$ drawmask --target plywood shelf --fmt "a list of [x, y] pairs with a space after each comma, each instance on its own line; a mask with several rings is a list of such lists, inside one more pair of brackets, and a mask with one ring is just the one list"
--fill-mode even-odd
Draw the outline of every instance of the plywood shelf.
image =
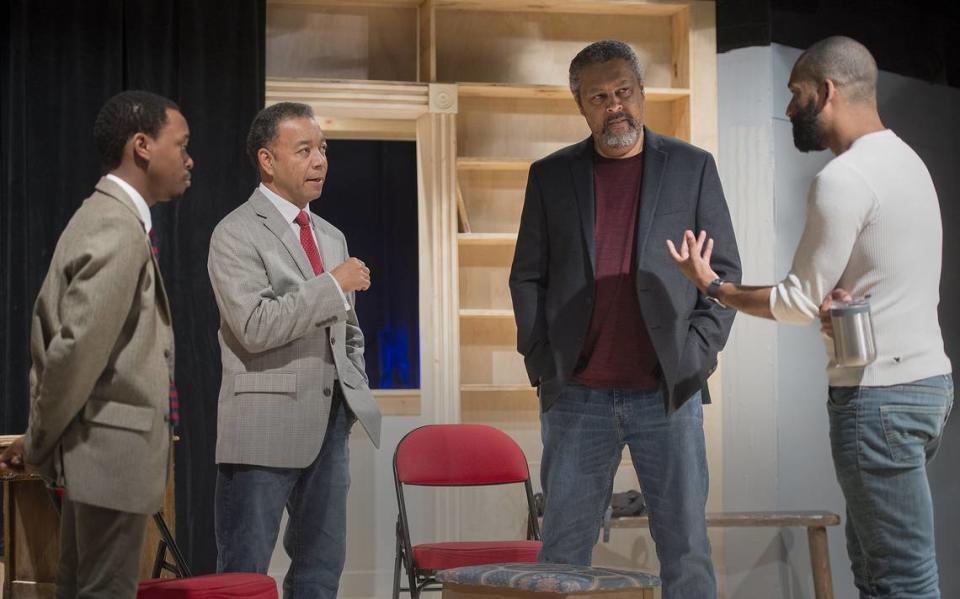
[[281, 5], [327, 7], [368, 8], [395, 8], [418, 9], [424, 0], [268, 0], [268, 5], [274, 6]]
[[462, 246], [512, 246], [516, 244], [517, 234], [513, 233], [461, 233], [457, 235], [458, 243]]
[[420, 83], [324, 78], [292, 77], [267, 77], [265, 89], [265, 98], [267, 106], [284, 101], [295, 101], [309, 104], [320, 117], [342, 117], [352, 119], [411, 120], [427, 113], [429, 109], [429, 85]]
[[457, 168], [461, 171], [495, 171], [518, 172], [528, 172], [532, 160], [520, 158], [514, 159], [504, 159], [480, 157], [459, 157], [457, 160]]
[[417, 416], [421, 414], [421, 389], [373, 389], [372, 393], [377, 401], [383, 415], [392, 416]]
[[462, 392], [479, 393], [490, 393], [536, 391], [533, 387], [528, 384], [464, 384], [460, 386]]
[[432, 5], [438, 9], [457, 10], [523, 12], [542, 12], [576, 14], [586, 13], [596, 15], [604, 14], [623, 15], [652, 16], [662, 17], [675, 15], [686, 9], [686, 5], [636, 0], [618, 0], [613, 2], [606, 0], [433, 0]]
[[[519, 84], [463, 82], [457, 84], [460, 98], [501, 98], [524, 99], [541, 99], [573, 101], [569, 87], [556, 85], [525, 85]], [[670, 102], [680, 99], [690, 97], [690, 89], [683, 88], [645, 87], [645, 95], [647, 102]]]
[[458, 312], [461, 318], [485, 319], [507, 319], [511, 320], [515, 317], [513, 311], [508, 309], [462, 309]]

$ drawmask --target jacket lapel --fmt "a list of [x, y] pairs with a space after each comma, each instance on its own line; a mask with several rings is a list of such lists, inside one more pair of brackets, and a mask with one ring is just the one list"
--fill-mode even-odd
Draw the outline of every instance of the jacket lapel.
[[659, 200], [661, 185], [668, 158], [668, 154], [661, 149], [660, 138], [657, 134], [644, 127], [644, 162], [641, 187], [637, 235], [637, 262], [638, 268], [643, 262], [645, 245], [649, 236]]
[[313, 278], [314, 274], [312, 267], [298, 239], [294, 234], [291, 224], [286, 222], [280, 213], [258, 189], [253, 192], [250, 201], [257, 215], [262, 219], [264, 224], [282, 243], [296, 264], [304, 279]]
[[325, 234], [320, 224], [320, 217], [310, 211], [311, 221], [316, 239], [317, 239], [323, 265], [324, 272], [327, 272], [341, 263], [338, 256], [338, 246], [330, 235]]
[[595, 202], [592, 157], [592, 136], [583, 141], [571, 157], [571, 173], [580, 217], [582, 233], [589, 258], [591, 272], [595, 272]]

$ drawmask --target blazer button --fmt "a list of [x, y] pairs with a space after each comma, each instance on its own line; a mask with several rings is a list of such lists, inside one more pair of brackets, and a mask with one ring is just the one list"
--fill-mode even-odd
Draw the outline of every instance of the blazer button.
[[330, 388], [324, 388], [323, 391], [323, 395], [326, 397], [330, 397], [332, 392]]
[[164, 356], [165, 358], [169, 358], [171, 354], [171, 352], [169, 349], [165, 349], [164, 352]]

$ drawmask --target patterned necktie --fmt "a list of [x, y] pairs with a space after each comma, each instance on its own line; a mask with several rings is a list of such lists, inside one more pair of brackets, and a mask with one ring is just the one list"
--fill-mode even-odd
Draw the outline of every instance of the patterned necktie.
[[321, 274], [324, 270], [322, 260], [311, 230], [309, 217], [305, 211], [301, 210], [294, 221], [300, 226], [300, 242], [310, 262], [315, 275]]
[[[179, 405], [177, 388], [172, 377], [169, 382], [168, 398], [169, 404], [169, 421], [171, 427], [176, 427], [179, 422]], [[152, 253], [155, 259], [159, 260], [159, 249], [156, 236], [152, 227], [148, 234], [150, 238]]]

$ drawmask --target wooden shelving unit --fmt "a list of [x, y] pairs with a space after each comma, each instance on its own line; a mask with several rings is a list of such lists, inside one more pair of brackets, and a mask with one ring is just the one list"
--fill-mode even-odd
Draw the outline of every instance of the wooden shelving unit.
[[[695, 0], [268, 0], [267, 103], [288, 99], [310, 102], [331, 138], [368, 139], [416, 139], [420, 180], [421, 373], [420, 394], [378, 395], [387, 413], [421, 417], [420, 423], [461, 421], [491, 424], [509, 432], [524, 449], [536, 478], [541, 453], [538, 403], [518, 353], [508, 279], [530, 163], [590, 134], [567, 85], [569, 61], [588, 43], [601, 39], [620, 39], [634, 46], [645, 69], [645, 123], [660, 133], [684, 139], [716, 153], [716, 45], [713, 1]], [[522, 536], [522, 521], [510, 530], [491, 530], [488, 506], [466, 503], [458, 508], [478, 523], [458, 527], [463, 537]], [[720, 412], [714, 409], [706, 422], [713, 497], [722, 497]], [[469, 232], [458, 232], [458, 192], [469, 222]], [[437, 529], [450, 526], [444, 508], [437, 506]], [[620, 565], [651, 568], [644, 562]]]

